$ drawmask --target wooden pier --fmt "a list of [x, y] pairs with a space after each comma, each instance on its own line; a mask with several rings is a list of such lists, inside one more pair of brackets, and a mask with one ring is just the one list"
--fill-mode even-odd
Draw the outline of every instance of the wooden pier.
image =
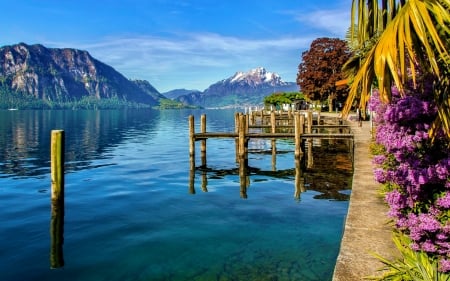
[[[260, 138], [275, 140], [278, 139], [295, 139], [295, 157], [300, 157], [303, 153], [301, 146], [302, 140], [306, 140], [312, 142], [313, 139], [348, 139], [353, 143], [353, 135], [350, 131], [350, 127], [346, 125], [342, 125], [342, 121], [336, 118], [335, 124], [326, 124], [320, 121], [320, 115], [318, 118], [316, 124], [313, 123], [313, 111], [306, 111], [308, 112], [280, 113], [278, 115], [274, 112], [265, 115], [262, 113], [245, 114], [239, 113], [235, 113], [235, 128], [234, 132], [206, 132], [206, 115], [201, 115], [200, 132], [196, 133], [195, 130], [194, 116], [189, 116], [190, 140], [189, 152], [191, 157], [195, 156], [195, 145], [196, 141], [201, 141], [201, 153], [206, 155], [206, 140], [216, 138], [234, 138], [236, 141], [236, 156], [246, 158], [246, 153], [248, 153], [248, 140]], [[340, 133], [321, 133], [322, 129], [329, 129], [331, 128], [339, 129]], [[249, 129], [260, 129], [259, 132], [251, 131]], [[258, 123], [255, 116], [260, 118]], [[269, 115], [271, 121], [267, 121]], [[270, 129], [269, 133], [266, 129]]]
[[[279, 112], [277, 113], [273, 111], [269, 113], [261, 111], [248, 114], [238, 113], [235, 114], [235, 126], [234, 131], [222, 132], [206, 132], [206, 115], [201, 115], [200, 126], [200, 132], [195, 132], [195, 123], [193, 115], [189, 116], [189, 151], [191, 167], [191, 180], [190, 189], [193, 190], [193, 177], [196, 169], [195, 162], [196, 142], [200, 141], [201, 164], [201, 168], [206, 168], [206, 155], [207, 147], [206, 143], [208, 139], [215, 139], [226, 138], [235, 140], [236, 162], [239, 163], [239, 172], [241, 183], [241, 196], [246, 199], [246, 194], [245, 190], [249, 183], [248, 174], [248, 144], [251, 139], [270, 139], [272, 148], [272, 166], [275, 167], [276, 157], [276, 140], [283, 139], [294, 139], [294, 156], [296, 172], [295, 198], [304, 190], [301, 183], [301, 179], [300, 160], [307, 149], [308, 168], [312, 166], [312, 149], [314, 139], [348, 139], [350, 152], [353, 153], [353, 135], [350, 130], [350, 126], [344, 125], [341, 119], [335, 117], [321, 118], [320, 113], [314, 115], [312, 111]], [[202, 189], [206, 189], [206, 176], [204, 176], [202, 182]], [[335, 129], [338, 133], [322, 132], [327, 129]]]

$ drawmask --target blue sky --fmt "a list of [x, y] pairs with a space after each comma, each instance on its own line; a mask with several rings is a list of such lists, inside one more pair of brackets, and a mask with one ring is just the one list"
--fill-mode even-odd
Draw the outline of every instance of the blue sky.
[[298, 65], [301, 61], [301, 53], [308, 49], [314, 39], [322, 37], [336, 37], [344, 39], [350, 19], [351, 0], [317, 0], [313, 1], [291, 0], [239, 0], [127, 0], [79, 0], [75, 1], [57, 0], [18, 0], [1, 2], [2, 12], [0, 19], [0, 46], [16, 44], [22, 42], [29, 44], [42, 44], [47, 47], [58, 48], [74, 48], [88, 51], [95, 58], [111, 66], [128, 78], [133, 79], [145, 79], [161, 92], [180, 88], [204, 90], [211, 84], [231, 76], [238, 71], [247, 71], [256, 67], [264, 67], [269, 71], [276, 72], [286, 81], [295, 82]]

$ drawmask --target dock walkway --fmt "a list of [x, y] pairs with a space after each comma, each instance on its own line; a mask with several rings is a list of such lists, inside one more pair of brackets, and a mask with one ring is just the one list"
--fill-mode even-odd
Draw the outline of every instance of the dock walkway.
[[392, 240], [392, 227], [387, 225], [388, 219], [387, 215], [388, 207], [384, 202], [378, 192], [380, 187], [379, 183], [375, 182], [373, 174], [373, 168], [369, 151], [369, 146], [371, 142], [370, 122], [363, 122], [362, 128], [358, 126], [357, 122], [347, 121], [351, 126], [354, 137], [354, 169], [352, 189], [343, 237], [333, 276], [333, 281], [360, 281], [369, 276], [378, 276], [382, 273], [378, 271], [383, 265], [380, 261], [372, 256], [371, 253], [376, 253], [386, 258], [391, 259], [397, 254], [396, 249]]

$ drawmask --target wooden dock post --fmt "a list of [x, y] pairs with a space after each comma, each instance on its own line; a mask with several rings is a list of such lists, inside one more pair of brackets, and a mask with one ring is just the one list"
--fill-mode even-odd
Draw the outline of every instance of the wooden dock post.
[[195, 162], [194, 157], [190, 157], [190, 171], [189, 176], [190, 174], [189, 181], [189, 194], [195, 194]]
[[276, 118], [275, 113], [276, 112], [272, 111], [270, 116], [271, 132], [274, 133], [276, 129]]
[[245, 131], [246, 127], [245, 120], [246, 119], [244, 115], [240, 114], [239, 117], [239, 121], [238, 142], [239, 144], [238, 149], [238, 153], [239, 159], [245, 159], [245, 148], [246, 144], [245, 135]]
[[[240, 113], [238, 113], [236, 112], [234, 116], [235, 122], [235, 133], [239, 134], [239, 119]], [[239, 159], [239, 138], [235, 138], [235, 150], [236, 154], [235, 158], [237, 163]]]
[[64, 130], [52, 130], [51, 135], [51, 184], [51, 197], [52, 201], [59, 201], [64, 199]]
[[245, 134], [248, 134], [249, 132], [250, 114], [249, 116], [248, 114], [243, 116], [245, 116]]
[[312, 133], [313, 115], [312, 111], [308, 111], [307, 114], [307, 133]]
[[304, 114], [300, 115], [297, 111], [294, 116], [294, 121], [295, 129], [294, 127], [295, 137], [295, 153], [294, 155], [296, 159], [301, 157], [301, 156], [303, 153], [301, 147], [301, 136], [303, 133]]
[[[202, 139], [201, 142], [201, 158], [202, 166], [205, 167], [206, 167], [206, 139]], [[206, 131], [206, 116], [207, 115], [203, 114], [201, 116], [201, 129], [200, 127], [201, 133], [205, 133]]]
[[194, 117], [195, 116], [191, 115], [189, 117], [189, 151], [190, 157], [195, 157], [195, 137], [194, 139], [195, 131]]
[[50, 253], [50, 268], [58, 268], [64, 266], [63, 251], [63, 237], [64, 229], [63, 231], [64, 221], [64, 149], [65, 145], [64, 138], [64, 130], [52, 130], [51, 135], [51, 212], [50, 235], [51, 240]]
[[[276, 168], [276, 152], [277, 154], [276, 147], [276, 139], [274, 138], [271, 139], [272, 158], [272, 168], [275, 172]], [[270, 118], [271, 117], [270, 121], [271, 125], [271, 133], [275, 133], [276, 131], [276, 118], [274, 110], [273, 112], [272, 110]]]

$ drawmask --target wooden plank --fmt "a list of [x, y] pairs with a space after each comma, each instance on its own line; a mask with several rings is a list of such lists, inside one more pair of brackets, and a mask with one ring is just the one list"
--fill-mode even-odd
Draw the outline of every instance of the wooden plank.
[[[239, 137], [239, 133], [227, 132], [209, 132], [205, 133], [198, 133], [194, 134], [194, 140], [201, 140], [209, 138], [235, 138]], [[301, 135], [301, 138], [328, 138], [333, 139], [333, 138], [337, 139], [342, 138], [348, 139], [349, 138], [353, 138], [354, 134], [347, 134], [341, 133], [343, 134], [321, 133], [306, 133]], [[247, 138], [294, 138], [296, 134], [292, 133], [249, 133], [244, 135]]]
[[[346, 129], [351, 127], [348, 125], [312, 125], [312, 128], [339, 128]], [[271, 125], [249, 125], [249, 128], [271, 128]], [[294, 128], [294, 125], [278, 125], [275, 127], [280, 128]]]

